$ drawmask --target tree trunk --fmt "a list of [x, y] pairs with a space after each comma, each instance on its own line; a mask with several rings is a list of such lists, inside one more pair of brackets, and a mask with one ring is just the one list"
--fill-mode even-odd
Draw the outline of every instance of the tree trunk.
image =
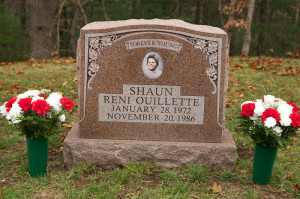
[[27, 6], [29, 10], [29, 24], [30, 46], [30, 57], [37, 59], [43, 59], [51, 57], [51, 53], [53, 49], [53, 45], [51, 35], [52, 35], [51, 28], [54, 19], [55, 11], [55, 2], [47, 0], [27, 0]]
[[70, 0], [70, 1], [74, 6], [74, 15], [72, 21], [70, 32], [69, 43], [69, 47], [72, 55], [76, 55], [76, 49], [77, 45], [76, 40], [76, 36], [78, 21], [80, 17], [80, 13], [81, 14], [83, 18], [84, 24], [86, 24], [88, 23], [86, 14], [84, 10], [84, 7], [88, 5], [90, 3], [94, 1], [92, 0], [86, 0], [82, 3], [81, 4], [79, 0]]
[[201, 6], [201, 0], [197, 0], [196, 9], [195, 18], [194, 23], [196, 24], [200, 24], [201, 12], [200, 10]]
[[250, 3], [247, 16], [247, 27], [245, 29], [244, 40], [242, 50], [242, 55], [248, 56], [249, 52], [250, 45], [251, 41], [251, 28], [253, 15], [255, 3], [255, 0], [250, 0]]
[[236, 0], [231, 0], [230, 3], [229, 10], [229, 14], [228, 21], [229, 22], [225, 23], [229, 25], [227, 29], [226, 27], [225, 29], [228, 35], [228, 43], [230, 47], [231, 41], [232, 31], [233, 27], [232, 29], [231, 24], [234, 21], [235, 17], [235, 12]]
[[261, 0], [260, 5], [260, 9], [259, 24], [259, 31], [260, 29], [258, 36], [258, 52], [260, 56], [263, 55], [264, 55], [265, 49], [264, 42], [265, 44], [265, 36], [264, 38], [265, 30], [265, 26], [267, 18], [267, 0]]

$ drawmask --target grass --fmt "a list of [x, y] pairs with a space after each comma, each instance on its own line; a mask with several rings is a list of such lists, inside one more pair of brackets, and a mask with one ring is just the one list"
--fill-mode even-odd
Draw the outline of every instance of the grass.
[[[102, 170], [100, 166], [84, 163], [78, 165], [71, 169], [64, 168], [62, 151], [63, 143], [58, 134], [50, 139], [48, 166], [48, 174], [41, 178], [31, 178], [28, 172], [27, 152], [25, 139], [19, 136], [17, 131], [10, 127], [4, 119], [0, 119], [0, 198], [134, 198], [138, 199], [159, 198], [260, 198], [267, 196], [273, 198], [300, 198], [300, 191], [296, 189], [296, 185], [300, 186], [300, 169], [299, 165], [300, 159], [300, 146], [299, 141], [295, 141], [292, 145], [287, 148], [279, 149], [270, 183], [264, 187], [252, 183], [253, 146], [249, 138], [242, 134], [238, 127], [237, 116], [240, 110], [240, 102], [248, 100], [262, 98], [264, 94], [270, 94], [300, 104], [299, 72], [300, 60], [262, 57], [232, 57], [230, 61], [229, 84], [227, 97], [226, 126], [230, 131], [237, 146], [238, 158], [235, 169], [229, 170], [214, 170], [210, 168], [192, 164], [183, 167], [170, 169], [158, 166], [148, 162], [132, 162], [124, 167], [107, 170]], [[17, 94], [30, 88], [35, 89], [47, 88], [56, 91], [61, 91], [66, 96], [73, 99], [77, 105], [77, 84], [75, 60], [70, 58], [57, 59], [40, 61], [32, 60], [12, 64], [6, 63], [0, 63], [0, 105]], [[66, 116], [70, 125], [77, 120], [77, 108]], [[69, 127], [61, 128], [61, 134], [67, 135]], [[213, 189], [214, 184], [221, 187], [221, 191]]]

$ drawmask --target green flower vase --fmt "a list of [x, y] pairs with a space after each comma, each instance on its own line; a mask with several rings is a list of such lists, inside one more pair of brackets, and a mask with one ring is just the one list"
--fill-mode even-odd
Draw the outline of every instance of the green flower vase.
[[29, 165], [30, 175], [33, 177], [40, 177], [46, 175], [47, 164], [48, 152], [48, 146], [49, 142], [47, 138], [37, 139], [35, 139], [27, 138], [27, 145], [28, 155]]
[[277, 148], [270, 148], [259, 145], [256, 144], [255, 147], [254, 153], [253, 172], [253, 182], [257, 184], [264, 185], [268, 183], [269, 182], [277, 152]]

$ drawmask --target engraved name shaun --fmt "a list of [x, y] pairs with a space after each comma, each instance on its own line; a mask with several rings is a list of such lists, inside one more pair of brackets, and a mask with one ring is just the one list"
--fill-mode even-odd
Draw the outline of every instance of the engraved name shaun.
[[200, 96], [180, 96], [180, 87], [178, 86], [145, 85], [123, 85], [123, 94], [115, 94], [99, 93], [99, 121], [106, 122], [132, 122], [155, 123], [193, 124], [203, 124], [204, 110], [204, 97]]

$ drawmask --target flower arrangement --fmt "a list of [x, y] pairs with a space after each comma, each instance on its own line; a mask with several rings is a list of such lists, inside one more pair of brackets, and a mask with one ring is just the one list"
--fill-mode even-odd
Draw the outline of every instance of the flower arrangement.
[[299, 109], [294, 103], [277, 98], [271, 95], [266, 95], [263, 100], [259, 99], [252, 101], [247, 101], [242, 103], [241, 108], [241, 122], [240, 126], [244, 132], [250, 136], [256, 144], [266, 147], [272, 148], [276, 148], [285, 146], [289, 144], [291, 140], [290, 139], [291, 136], [296, 136], [297, 129], [300, 129], [300, 118]]
[[38, 90], [29, 90], [9, 100], [3, 104], [0, 108], [0, 114], [6, 118], [9, 123], [20, 128], [22, 134], [29, 138], [47, 138], [57, 132], [58, 127], [64, 122], [66, 118], [64, 113], [71, 110], [74, 106], [73, 101], [68, 98], [64, 97], [61, 94], [44, 89], [40, 91]]

